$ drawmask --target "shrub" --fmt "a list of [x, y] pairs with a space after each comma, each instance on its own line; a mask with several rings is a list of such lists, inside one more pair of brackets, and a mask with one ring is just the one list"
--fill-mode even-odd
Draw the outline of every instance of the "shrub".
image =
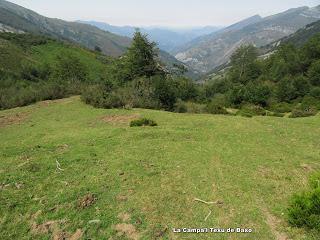
[[179, 98], [174, 107], [174, 111], [178, 113], [186, 113], [188, 111], [187, 104], [183, 101], [180, 99]]
[[315, 98], [320, 100], [320, 87], [314, 87], [316, 88], [312, 88], [310, 94], [311, 96]]
[[292, 111], [289, 117], [292, 118], [309, 117], [317, 115], [318, 112], [316, 108], [314, 107], [308, 107], [310, 108], [300, 109], [302, 108], [297, 108]]
[[207, 105], [206, 109], [208, 113], [213, 114], [224, 114], [224, 115], [228, 114], [228, 113], [224, 106], [220, 104], [213, 101], [214, 102], [211, 102]]
[[320, 60], [319, 60], [315, 62], [310, 66], [310, 67], [308, 71], [308, 76], [310, 80], [311, 83], [316, 86], [320, 86]]
[[206, 106], [205, 104], [201, 104], [193, 102], [187, 102], [186, 105], [188, 114], [189, 113], [197, 113], [195, 114], [205, 113], [206, 111]]
[[309, 183], [310, 185], [313, 189], [320, 188], [320, 172], [318, 172], [314, 174], [310, 177]]
[[302, 99], [301, 106], [303, 108], [308, 108], [313, 107], [319, 110], [320, 110], [320, 99], [315, 98], [311, 96], [306, 96]]
[[269, 112], [269, 110], [266, 114], [266, 116], [275, 117], [283, 117], [286, 115], [284, 113], [274, 112]]
[[246, 104], [247, 105], [243, 105], [241, 108], [237, 113], [237, 115], [244, 116], [244, 117], [261, 116], [265, 116], [267, 113], [265, 109], [261, 107], [256, 105]]
[[310, 229], [320, 230], [320, 186], [319, 182], [320, 178], [320, 173], [317, 173], [310, 178], [310, 182], [311, 190], [303, 192], [304, 193], [297, 194], [293, 196], [288, 210], [288, 220], [291, 225], [298, 227], [306, 227]]
[[138, 127], [145, 126], [149, 126], [153, 127], [158, 125], [157, 124], [155, 121], [145, 118], [142, 118], [140, 119], [139, 119], [131, 121], [130, 126], [131, 127]]
[[276, 103], [271, 105], [269, 109], [274, 112], [281, 113], [287, 113], [292, 111], [294, 107], [294, 105], [286, 102], [279, 102], [281, 103]]

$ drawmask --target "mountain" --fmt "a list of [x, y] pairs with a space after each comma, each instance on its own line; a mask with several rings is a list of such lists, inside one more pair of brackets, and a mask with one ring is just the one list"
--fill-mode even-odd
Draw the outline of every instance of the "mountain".
[[[40, 15], [35, 12], [4, 0], [0, 0], [0, 32], [27, 33], [40, 34], [52, 37], [56, 39], [70, 41], [81, 45], [90, 49], [95, 49], [95, 47], [99, 47], [104, 54], [111, 56], [119, 56], [123, 54], [131, 43], [131, 39], [129, 37], [121, 36], [115, 34], [84, 23], [74, 22], [69, 22], [57, 19], [48, 18]], [[184, 65], [184, 64], [165, 52], [160, 50], [159, 55], [161, 61], [166, 64], [169, 70], [173, 68], [175, 64]], [[187, 75], [194, 78], [198, 77], [198, 73], [193, 71], [189, 66]]]
[[317, 34], [320, 34], [320, 19], [319, 21], [309, 24], [303, 28], [300, 29], [296, 32], [295, 33], [281, 39], [277, 41], [272, 44], [268, 45], [266, 48], [270, 47], [273, 48], [279, 45], [280, 44], [292, 44], [296, 46], [301, 46], [305, 44], [308, 40]]
[[40, 15], [30, 10], [4, 0], [0, 0], [0, 31], [19, 32], [27, 32], [37, 34], [44, 34], [62, 40], [68, 40], [82, 45], [93, 50], [96, 46], [100, 47], [105, 54], [113, 56], [118, 56], [122, 54], [131, 41], [129, 38], [116, 35], [112, 33], [104, 31], [96, 27], [85, 24], [63, 21], [63, 20], [48, 18]]
[[[221, 28], [213, 26], [205, 26], [207, 27], [202, 27], [186, 29], [178, 29], [163, 27], [152, 27], [138, 28], [142, 33], [147, 34], [150, 39], [158, 44], [159, 48], [163, 50], [171, 53], [175, 49], [189, 42], [198, 37], [209, 34], [215, 32]], [[128, 37], [132, 37], [137, 27], [131, 26], [116, 26], [101, 22], [91, 21], [78, 21], [76, 22], [88, 24], [99, 28], [103, 30], [111, 32], [119, 35]]]
[[263, 18], [257, 15], [233, 25], [215, 33], [199, 38], [187, 44], [178, 51], [176, 53], [176, 58], [202, 73], [206, 73], [218, 66], [227, 62], [234, 51], [240, 46], [246, 44], [252, 44], [258, 47], [266, 45], [296, 32], [299, 29], [307, 25], [320, 19], [320, 6], [312, 8], [302, 7], [293, 9], [274, 15]]

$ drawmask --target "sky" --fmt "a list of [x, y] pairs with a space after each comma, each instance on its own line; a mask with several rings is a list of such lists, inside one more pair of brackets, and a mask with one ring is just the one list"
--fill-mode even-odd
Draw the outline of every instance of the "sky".
[[33, 10], [47, 17], [58, 18], [71, 21], [78, 20], [94, 20], [120, 26], [128, 25], [135, 26], [156, 26], [179, 27], [212, 26], [227, 26], [258, 13], [262, 16], [266, 16], [281, 12], [291, 8], [303, 6], [313, 6], [320, 5], [320, 0], [269, 0], [265, 1], [257, 0], [9, 0], [9, 1]]

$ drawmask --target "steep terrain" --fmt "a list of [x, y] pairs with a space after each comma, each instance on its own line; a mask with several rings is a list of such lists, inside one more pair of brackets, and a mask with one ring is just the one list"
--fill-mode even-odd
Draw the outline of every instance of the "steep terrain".
[[226, 62], [234, 51], [240, 46], [244, 44], [253, 44], [259, 47], [271, 43], [295, 32], [299, 29], [307, 25], [320, 19], [320, 6], [312, 8], [306, 7], [291, 9], [285, 12], [264, 18], [257, 16], [243, 22], [246, 24], [237, 24], [207, 36], [199, 38], [177, 52], [176, 58], [181, 61], [204, 73]]
[[319, 21], [309, 24], [303, 28], [300, 29], [296, 32], [275, 42], [264, 47], [262, 48], [265, 49], [271, 50], [273, 49], [280, 44], [292, 44], [296, 46], [301, 46], [304, 44], [311, 38], [317, 34], [320, 34], [320, 19]]
[[69, 22], [57, 19], [48, 18], [40, 15], [30, 10], [4, 0], [0, 0], [0, 31], [8, 31], [12, 32], [21, 31], [37, 34], [45, 34], [61, 40], [68, 40], [82, 45], [91, 49], [99, 46], [105, 54], [113, 56], [118, 56], [122, 54], [129, 45], [131, 40], [126, 37], [116, 35], [109, 32], [103, 31], [93, 26], [79, 23]]

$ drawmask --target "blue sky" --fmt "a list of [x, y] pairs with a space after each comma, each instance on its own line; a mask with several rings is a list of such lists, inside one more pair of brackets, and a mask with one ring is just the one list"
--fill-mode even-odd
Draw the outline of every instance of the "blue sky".
[[257, 0], [88, 0], [10, 0], [10, 1], [31, 9], [41, 14], [49, 17], [60, 18], [66, 20], [94, 20], [101, 21], [116, 25], [153, 26], [170, 26], [174, 27], [214, 25], [219, 26], [226, 26], [245, 18], [257, 14], [264, 16], [274, 14], [294, 7], [305, 6], [315, 6], [320, 4], [320, 0], [269, 0], [265, 1]]

